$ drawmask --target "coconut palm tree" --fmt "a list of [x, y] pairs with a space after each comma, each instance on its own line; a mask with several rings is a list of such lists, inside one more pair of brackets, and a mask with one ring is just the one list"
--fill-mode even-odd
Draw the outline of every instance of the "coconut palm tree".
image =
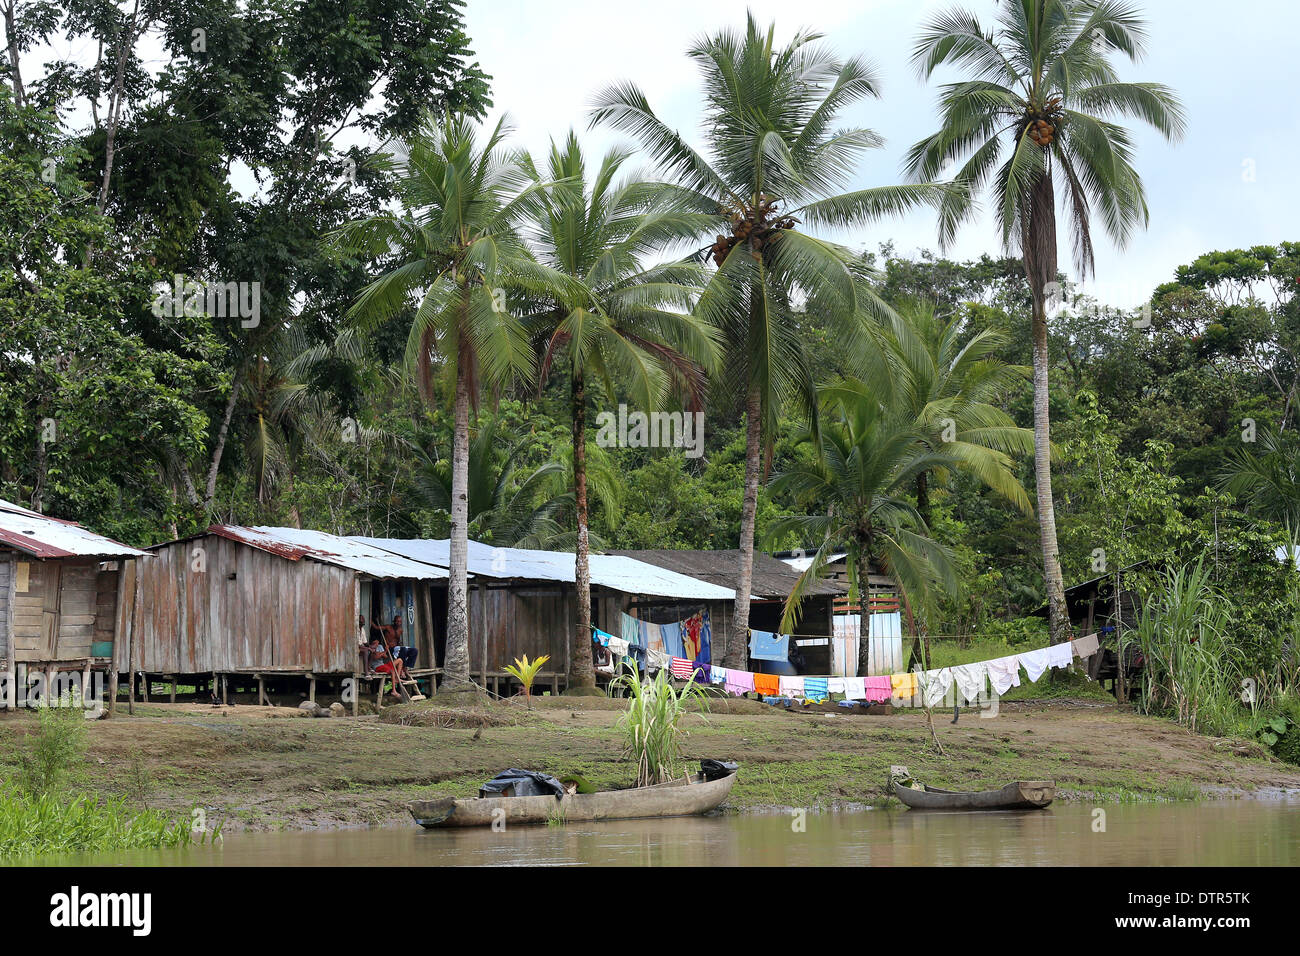
[[689, 209], [693, 197], [672, 186], [619, 176], [631, 153], [619, 148], [606, 153], [591, 179], [576, 134], [571, 130], [563, 145], [552, 143], [544, 176], [530, 158], [525, 164], [535, 182], [565, 181], [569, 191], [539, 201], [529, 224], [529, 244], [541, 263], [572, 280], [567, 287], [555, 287], [533, 297], [536, 321], [529, 324], [546, 337], [541, 368], [544, 380], [562, 351], [570, 373], [574, 509], [576, 520], [576, 631], [570, 663], [569, 686], [595, 686], [591, 646], [590, 546], [586, 438], [588, 382], [603, 382], [611, 398], [617, 385], [645, 410], [659, 407], [672, 391], [699, 408], [703, 380], [717, 365], [716, 331], [687, 313], [706, 276], [699, 265], [681, 262], [647, 265], [644, 258], [697, 236], [713, 218]]
[[887, 391], [860, 380], [850, 379], [822, 390], [825, 412], [819, 428], [801, 435], [814, 454], [799, 459], [772, 479], [772, 490], [790, 492], [797, 502], [817, 507], [821, 513], [777, 519], [769, 532], [774, 541], [794, 531], [801, 541], [822, 541], [811, 565], [800, 577], [787, 602], [780, 630], [791, 631], [797, 626], [798, 611], [807, 583], [818, 577], [836, 546], [845, 549], [852, 598], [861, 605], [858, 673], [868, 674], [870, 616], [867, 612], [870, 567], [876, 563], [892, 577], [913, 605], [925, 600], [937, 586], [954, 593], [956, 580], [949, 549], [929, 537], [929, 529], [908, 497], [918, 476], [929, 470], [956, 467], [958, 460], [943, 450], [930, 447], [929, 432], [906, 413], [900, 414], [888, 405]]
[[728, 30], [700, 39], [688, 53], [699, 65], [705, 88], [704, 152], [697, 151], [655, 114], [643, 93], [630, 82], [614, 86], [600, 94], [592, 119], [634, 135], [670, 179], [696, 195], [698, 211], [716, 216], [715, 241], [704, 253], [718, 266], [696, 307], [696, 314], [718, 327], [724, 336], [726, 376], [714, 382], [718, 399], [740, 402], [746, 423], [746, 469], [740, 532], [736, 612], [723, 663], [743, 667], [748, 623], [756, 508], [763, 448], [770, 447], [783, 407], [793, 404], [815, 415], [817, 388], [794, 321], [798, 305], [824, 316], [850, 356], [866, 360], [879, 355], [865, 316], [888, 317], [890, 310], [868, 287], [868, 265], [850, 250], [799, 229], [858, 227], [939, 199], [943, 188], [919, 183], [842, 192], [862, 155], [884, 141], [869, 129], [834, 126], [843, 109], [878, 92], [877, 76], [862, 58], [839, 59], [818, 43], [820, 34], [800, 30], [785, 47], [776, 46], [773, 26], [763, 32], [750, 14], [743, 32]]
[[550, 272], [530, 257], [515, 227], [551, 185], [531, 181], [518, 155], [508, 153], [501, 148], [508, 129], [502, 119], [481, 143], [471, 119], [451, 115], [439, 122], [428, 120], [407, 146], [405, 162], [391, 163], [398, 175], [395, 190], [401, 209], [350, 223], [339, 231], [338, 240], [353, 253], [381, 262], [387, 271], [365, 287], [347, 314], [355, 320], [375, 324], [414, 307], [406, 351], [406, 366], [426, 400], [432, 403], [435, 353], [452, 379], [453, 408], [447, 644], [443, 688], [455, 690], [470, 685], [467, 604], [468, 478], [471, 404], [476, 404], [479, 385], [499, 386], [518, 374], [529, 374], [533, 365], [532, 347], [522, 322], [508, 311], [507, 291], [565, 285], [566, 278]]
[[1115, 118], [1136, 116], [1172, 141], [1184, 132], [1184, 116], [1175, 94], [1162, 84], [1121, 82], [1110, 60], [1118, 53], [1136, 62], [1144, 51], [1147, 31], [1136, 7], [1121, 0], [1012, 0], [1002, 5], [995, 30], [986, 29], [973, 14], [959, 9], [933, 15], [914, 46], [913, 59], [924, 79], [945, 63], [965, 71], [969, 78], [940, 87], [941, 129], [911, 148], [905, 166], [915, 180], [931, 180], [950, 164], [962, 163], [940, 208], [940, 242], [946, 244], [974, 208], [973, 197], [988, 187], [1004, 246], [1022, 255], [1032, 298], [1036, 496], [1053, 643], [1067, 639], [1070, 631], [1057, 545], [1050, 470], [1049, 373], [1046, 312], [1051, 284], [1057, 281], [1056, 193], [1061, 192], [1071, 234], [1075, 266], [1084, 277], [1094, 270], [1092, 218], [1095, 209], [1108, 236], [1121, 247], [1148, 218], [1144, 187], [1133, 165], [1133, 140]]
[[[1017, 426], [1012, 418], [994, 403], [1007, 392], [1024, 386], [1031, 370], [1003, 362], [996, 354], [1009, 343], [1009, 336], [998, 328], [984, 328], [967, 336], [961, 316], [939, 317], [930, 303], [907, 300], [896, 308], [899, 316], [889, 340], [894, 363], [894, 385], [889, 399], [891, 407], [910, 419], [927, 435], [927, 442], [953, 458], [957, 467], [972, 473], [985, 485], [1027, 513], [1033, 511], [1028, 495], [1012, 469], [1012, 456], [1033, 454], [1033, 430]], [[918, 511], [928, 528], [931, 518], [929, 470], [917, 474], [915, 489]]]

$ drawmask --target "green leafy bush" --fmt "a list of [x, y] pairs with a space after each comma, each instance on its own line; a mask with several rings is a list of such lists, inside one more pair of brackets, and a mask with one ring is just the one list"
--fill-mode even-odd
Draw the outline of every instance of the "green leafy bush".
[[59, 793], [75, 782], [84, 761], [86, 746], [85, 718], [82, 709], [70, 705], [38, 708], [38, 728], [34, 734], [29, 735], [30, 746], [19, 756], [19, 782], [25, 791], [35, 797]]

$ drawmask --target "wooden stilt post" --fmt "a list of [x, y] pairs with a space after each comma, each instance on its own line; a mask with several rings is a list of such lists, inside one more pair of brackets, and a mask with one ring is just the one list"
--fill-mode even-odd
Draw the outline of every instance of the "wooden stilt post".
[[310, 702], [315, 703], [316, 701], [316, 679], [314, 674], [310, 673], [308, 674], [309, 684], [309, 693], [308, 698]]
[[110, 665], [111, 668], [108, 674], [108, 711], [111, 716], [115, 715], [116, 706], [118, 694], [118, 682], [119, 678], [115, 665]]
[[359, 713], [359, 699], [361, 691], [361, 681], [359, 673], [354, 671], [352, 686], [352, 697], [351, 704], [352, 716], [356, 717]]
[[265, 706], [265, 682], [264, 677], [260, 674], [257, 675], [258, 691], [258, 700], [259, 706]]
[[175, 675], [172, 675], [170, 683], [169, 703], [173, 704], [176, 702], [177, 686], [177, 679]]

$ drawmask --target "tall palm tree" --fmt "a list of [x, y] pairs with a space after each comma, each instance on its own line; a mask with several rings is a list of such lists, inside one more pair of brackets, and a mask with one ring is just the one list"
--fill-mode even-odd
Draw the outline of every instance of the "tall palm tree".
[[374, 323], [415, 307], [406, 350], [406, 365], [427, 401], [432, 402], [435, 352], [452, 378], [454, 417], [451, 483], [447, 646], [443, 687], [452, 690], [470, 686], [467, 599], [468, 476], [471, 403], [476, 403], [480, 384], [497, 386], [532, 369], [532, 350], [524, 325], [508, 311], [505, 291], [565, 284], [564, 277], [551, 274], [529, 256], [516, 227], [551, 184], [531, 182], [519, 156], [501, 148], [507, 132], [503, 119], [481, 143], [470, 118], [452, 115], [437, 123], [429, 119], [407, 146], [407, 158], [397, 166], [396, 194], [402, 208], [348, 224], [339, 231], [340, 241], [354, 253], [381, 261], [388, 270], [365, 287], [347, 314], [357, 320]]
[[774, 540], [794, 531], [803, 541], [822, 541], [812, 564], [801, 576], [787, 602], [780, 629], [793, 631], [806, 584], [820, 575], [835, 546], [845, 547], [851, 592], [861, 606], [858, 673], [868, 674], [870, 616], [867, 611], [871, 565], [878, 562], [915, 605], [939, 586], [952, 593], [957, 586], [949, 549], [929, 537], [929, 530], [909, 497], [917, 477], [930, 469], [954, 467], [958, 460], [944, 451], [929, 447], [928, 432], [907, 414], [899, 414], [889, 406], [885, 390], [860, 380], [850, 379], [821, 391], [828, 413], [817, 428], [801, 436], [812, 446], [814, 455], [800, 459], [772, 479], [773, 491], [789, 491], [797, 501], [825, 512], [781, 518], [769, 530]]
[[816, 389], [793, 315], [798, 304], [825, 317], [851, 357], [878, 356], [865, 316], [887, 317], [890, 311], [865, 283], [869, 267], [851, 251], [797, 228], [858, 227], [939, 199], [943, 187], [915, 184], [839, 192], [854, 174], [859, 157], [884, 141], [870, 129], [834, 127], [839, 112], [865, 97], [878, 95], [878, 77], [862, 58], [839, 59], [819, 44], [820, 34], [802, 30], [783, 48], [774, 43], [774, 26], [763, 32], [750, 14], [744, 32], [726, 30], [700, 40], [688, 53], [700, 66], [705, 88], [704, 153], [698, 152], [655, 114], [643, 93], [630, 82], [613, 86], [599, 96], [592, 122], [605, 123], [635, 136], [671, 179], [697, 196], [697, 210], [716, 216], [716, 240], [706, 252], [718, 267], [697, 304], [696, 314], [720, 328], [724, 337], [726, 378], [714, 382], [719, 398], [742, 402], [746, 426], [746, 470], [740, 532], [736, 611], [723, 663], [743, 667], [746, 650], [756, 508], [763, 448], [770, 447], [783, 406], [794, 403], [812, 416], [816, 410]]
[[970, 79], [941, 86], [942, 127], [911, 148], [905, 165], [914, 179], [931, 180], [950, 163], [963, 163], [940, 209], [940, 241], [949, 243], [959, 223], [974, 210], [973, 197], [987, 186], [1004, 245], [1022, 255], [1032, 298], [1036, 496], [1053, 643], [1067, 639], [1070, 631], [1057, 544], [1050, 472], [1049, 375], [1046, 310], [1049, 287], [1057, 278], [1056, 191], [1060, 189], [1070, 228], [1076, 269], [1085, 276], [1093, 271], [1092, 211], [1097, 210], [1107, 235], [1121, 247], [1148, 218], [1144, 187], [1132, 164], [1133, 146], [1129, 131], [1111, 120], [1131, 116], [1146, 122], [1171, 141], [1182, 136], [1185, 120], [1175, 93], [1161, 84], [1121, 82], [1110, 61], [1117, 52], [1136, 62], [1144, 52], [1147, 31], [1136, 7], [1119, 0], [1008, 0], [997, 17], [997, 30], [986, 30], [972, 13], [957, 9], [932, 16], [915, 45], [913, 59], [924, 79], [945, 63], [966, 71]]
[[[1033, 430], [1017, 426], [1011, 417], [994, 403], [1006, 392], [1023, 386], [1031, 370], [1003, 362], [996, 354], [1009, 343], [1009, 336], [997, 328], [985, 328], [967, 336], [960, 315], [941, 318], [929, 302], [907, 301], [897, 306], [898, 317], [889, 340], [895, 367], [891, 406], [912, 420], [927, 436], [927, 442], [952, 457], [958, 467], [975, 475], [980, 481], [1027, 513], [1033, 511], [1028, 495], [1012, 469], [1011, 455], [1033, 454]], [[915, 489], [918, 511], [928, 527], [931, 520], [929, 469], [917, 475]]]
[[586, 440], [587, 385], [590, 380], [623, 387], [647, 411], [662, 404], [672, 384], [697, 408], [702, 378], [717, 366], [716, 332], [681, 309], [688, 309], [705, 276], [700, 266], [681, 262], [647, 266], [644, 257], [694, 238], [713, 218], [689, 209], [690, 195], [670, 186], [618, 176], [631, 153], [618, 148], [606, 153], [591, 180], [575, 133], [571, 130], [563, 145], [552, 144], [544, 177], [530, 159], [526, 164], [534, 180], [568, 182], [568, 192], [538, 202], [529, 230], [530, 246], [543, 264], [573, 280], [567, 288], [553, 288], [536, 297], [537, 327], [547, 338], [542, 366], [543, 378], [549, 373], [558, 352], [565, 352], [571, 380], [572, 449], [576, 527], [577, 622], [569, 675], [570, 686], [595, 686], [591, 644], [590, 546]]

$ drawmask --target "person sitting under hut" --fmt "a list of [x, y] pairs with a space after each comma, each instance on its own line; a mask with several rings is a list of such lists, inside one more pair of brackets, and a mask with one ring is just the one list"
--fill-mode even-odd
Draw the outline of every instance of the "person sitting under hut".
[[373, 637], [368, 649], [371, 661], [381, 661], [373, 666], [373, 674], [391, 675], [392, 683], [391, 696], [401, 699], [402, 695], [398, 692], [398, 682], [407, 680], [408, 676], [402, 659], [390, 656], [378, 637]]
[[394, 617], [391, 627], [384, 627], [380, 628], [387, 649], [391, 657], [402, 661], [404, 668], [409, 669], [414, 667], [419, 653], [416, 648], [402, 643], [403, 633], [403, 617], [399, 614]]
[[382, 644], [378, 644], [379, 652], [377, 656], [374, 651], [378, 637], [373, 635], [368, 642], [365, 636], [367, 629], [365, 615], [360, 615], [358, 621], [358, 652], [363, 665], [363, 673], [370, 674], [374, 672], [374, 664], [386, 657]]

